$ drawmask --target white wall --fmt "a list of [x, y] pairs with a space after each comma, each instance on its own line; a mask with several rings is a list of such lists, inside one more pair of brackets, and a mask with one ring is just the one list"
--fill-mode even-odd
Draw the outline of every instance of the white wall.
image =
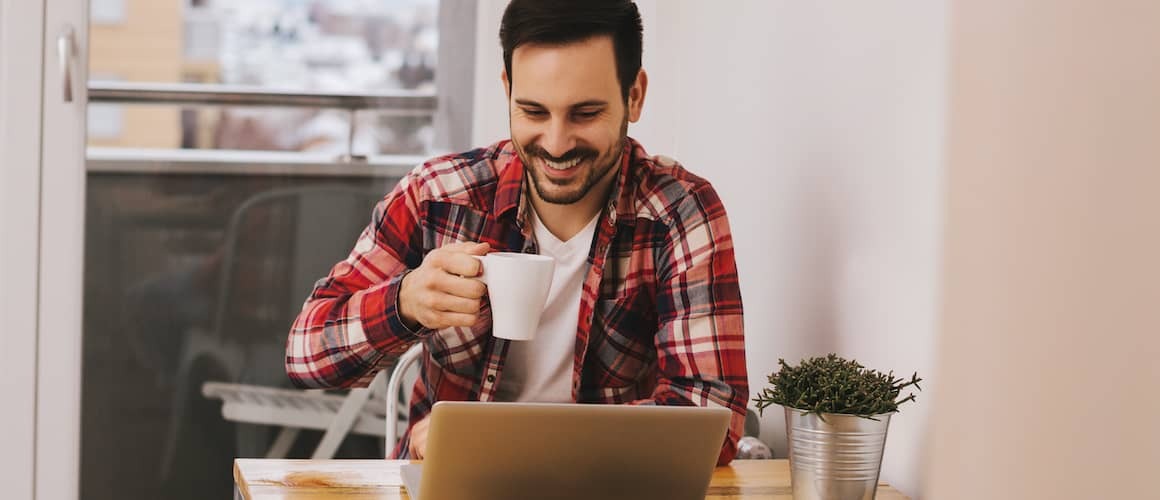
[[477, 9], [476, 39], [476, 88], [474, 97], [473, 130], [472, 137], [475, 146], [484, 146], [509, 137], [507, 106], [501, 78], [503, 63], [498, 34], [503, 10], [508, 0], [480, 0]]
[[[732, 223], [745, 305], [750, 384], [756, 394], [781, 356], [789, 361], [833, 351], [873, 367], [932, 377], [941, 207], [941, 171], [947, 50], [946, 1], [849, 1], [733, 0], [727, 3], [690, 0], [639, 0], [645, 24], [645, 67], [651, 78], [643, 119], [629, 129], [653, 154], [668, 154], [714, 183], [725, 203]], [[481, 144], [507, 135], [506, 110], [498, 77], [502, 64], [496, 33], [505, 1], [491, 0], [480, 9], [476, 142]], [[917, 404], [908, 404], [892, 423], [882, 477], [911, 496], [920, 490], [919, 465], [933, 383], [928, 383]], [[775, 410], [762, 418], [762, 437], [784, 455], [784, 423]]]

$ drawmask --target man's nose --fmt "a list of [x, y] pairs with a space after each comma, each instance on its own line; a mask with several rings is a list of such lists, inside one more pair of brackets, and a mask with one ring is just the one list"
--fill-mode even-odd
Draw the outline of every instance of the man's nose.
[[541, 140], [541, 146], [545, 152], [555, 158], [560, 158], [570, 151], [575, 147], [575, 141], [568, 124], [562, 119], [554, 119], [549, 122], [548, 127]]

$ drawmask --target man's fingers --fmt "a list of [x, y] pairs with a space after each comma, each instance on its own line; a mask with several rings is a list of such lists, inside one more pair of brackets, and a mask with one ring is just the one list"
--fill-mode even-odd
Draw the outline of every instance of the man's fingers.
[[433, 299], [433, 309], [440, 312], [462, 313], [474, 315], [479, 312], [481, 302], [477, 297], [476, 299], [455, 296], [450, 294], [440, 294]]
[[429, 417], [426, 417], [415, 423], [411, 430], [410, 445], [410, 452], [413, 459], [423, 459], [425, 454], [426, 441], [429, 424]]
[[420, 318], [421, 323], [430, 329], [439, 329], [455, 327], [470, 327], [475, 325], [478, 320], [478, 315], [474, 314], [458, 312], [441, 311], [430, 309]]
[[483, 297], [486, 292], [486, 287], [481, 281], [471, 278], [466, 278], [449, 274], [447, 274], [439, 278], [438, 288], [442, 291], [448, 294], [469, 299], [477, 299]]
[[431, 316], [430, 328], [437, 329], [455, 327], [468, 327], [472, 326], [477, 322], [478, 316], [474, 314], [470, 314], [454, 312], [433, 312]]
[[467, 277], [474, 277], [479, 275], [482, 269], [482, 265], [480, 261], [466, 252], [453, 252], [442, 256], [438, 264], [445, 271], [451, 274]]
[[490, 245], [485, 242], [483, 243], [476, 243], [472, 245], [465, 249], [465, 252], [474, 255], [483, 256], [490, 252]]
[[490, 245], [485, 242], [468, 242], [457, 242], [442, 246], [438, 250], [452, 252], [468, 253], [474, 255], [486, 255], [490, 250]]
[[466, 252], [482, 243], [464, 241], [462, 242], [457, 242], [442, 246], [439, 250], [446, 250], [462, 252]]
[[485, 255], [491, 250], [488, 243], [458, 242], [444, 246], [429, 253], [424, 259], [422, 264], [405, 278], [400, 289], [398, 302], [401, 318], [408, 324], [418, 323], [425, 327], [435, 329], [456, 326], [474, 326], [479, 308], [479, 299], [487, 289], [480, 283], [471, 278], [481, 275], [482, 264], [474, 255]]

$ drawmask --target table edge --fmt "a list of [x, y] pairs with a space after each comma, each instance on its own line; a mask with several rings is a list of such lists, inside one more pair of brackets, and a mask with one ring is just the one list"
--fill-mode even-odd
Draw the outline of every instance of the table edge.
[[243, 477], [239, 462], [242, 459], [236, 458], [233, 461], [233, 474], [235, 495], [239, 496], [243, 500], [251, 500], [252, 496], [249, 491], [246, 482]]

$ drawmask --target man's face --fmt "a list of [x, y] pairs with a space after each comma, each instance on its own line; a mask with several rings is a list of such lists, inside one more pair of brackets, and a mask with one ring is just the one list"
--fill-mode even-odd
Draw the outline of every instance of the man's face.
[[509, 98], [509, 115], [512, 140], [539, 197], [551, 204], [570, 204], [580, 201], [602, 180], [612, 176], [625, 143], [628, 122], [639, 119], [646, 81], [642, 71], [635, 81], [627, 105], [622, 97], [617, 75], [613, 46], [610, 36], [598, 36], [583, 41], [560, 45], [520, 45], [512, 54], [512, 79], [504, 78]]

